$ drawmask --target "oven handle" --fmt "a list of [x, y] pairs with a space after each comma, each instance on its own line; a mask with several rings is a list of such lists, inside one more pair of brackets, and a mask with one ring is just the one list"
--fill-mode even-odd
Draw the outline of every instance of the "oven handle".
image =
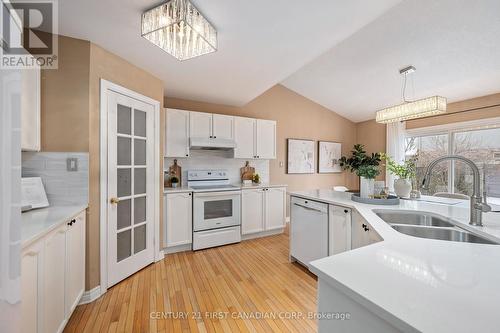
[[239, 196], [241, 193], [241, 191], [223, 191], [221, 192], [208, 192], [194, 193], [195, 197], [211, 197], [230, 196]]

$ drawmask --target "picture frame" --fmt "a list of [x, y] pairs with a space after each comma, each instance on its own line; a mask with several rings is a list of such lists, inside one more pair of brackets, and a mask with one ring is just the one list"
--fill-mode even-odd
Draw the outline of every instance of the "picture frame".
[[318, 173], [341, 173], [342, 169], [339, 163], [342, 153], [341, 154], [342, 148], [341, 143], [332, 141], [318, 141]]
[[315, 140], [300, 139], [288, 138], [287, 141], [287, 174], [314, 174], [316, 169], [315, 154]]

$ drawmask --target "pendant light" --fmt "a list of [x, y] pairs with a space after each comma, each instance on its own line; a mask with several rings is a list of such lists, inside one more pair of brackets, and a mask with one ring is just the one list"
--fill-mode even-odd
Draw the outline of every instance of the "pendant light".
[[402, 76], [403, 74], [403, 90], [402, 95], [403, 103], [398, 105], [389, 107], [376, 112], [376, 122], [381, 123], [389, 123], [424, 117], [444, 113], [446, 112], [447, 102], [446, 97], [437, 96], [433, 96], [418, 100], [410, 101], [406, 99], [406, 94], [407, 76], [417, 70], [414, 66], [408, 66], [399, 71]]

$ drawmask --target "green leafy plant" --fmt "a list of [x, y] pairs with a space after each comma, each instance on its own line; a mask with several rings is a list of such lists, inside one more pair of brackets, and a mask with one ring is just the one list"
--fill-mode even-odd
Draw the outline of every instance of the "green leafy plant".
[[259, 182], [260, 184], [260, 178], [259, 173], [258, 175], [257, 173], [253, 175], [253, 182], [258, 184]]
[[357, 174], [358, 176], [370, 179], [374, 179], [378, 175], [380, 174], [379, 166], [381, 161], [381, 154], [377, 152], [368, 156], [362, 144], [355, 144], [352, 151], [350, 157], [343, 156], [339, 161], [341, 166], [344, 170], [348, 170], [352, 172]]
[[362, 165], [357, 169], [356, 173], [358, 176], [363, 177], [367, 179], [374, 179], [380, 174], [380, 170], [378, 166], [370, 165]]
[[172, 184], [180, 182], [179, 181], [179, 180], [177, 176], [172, 176], [171, 175], [170, 180]]
[[409, 159], [405, 160], [401, 165], [395, 161], [389, 156], [385, 154], [382, 154], [382, 159], [386, 161], [385, 165], [388, 171], [392, 174], [399, 177], [401, 179], [406, 179], [410, 180], [415, 178], [418, 155], [414, 155]]

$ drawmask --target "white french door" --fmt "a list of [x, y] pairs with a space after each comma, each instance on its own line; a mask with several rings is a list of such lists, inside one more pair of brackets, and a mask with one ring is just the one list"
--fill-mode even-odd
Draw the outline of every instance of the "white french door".
[[107, 287], [111, 286], [127, 277], [153, 262], [155, 257], [154, 244], [155, 218], [154, 214], [155, 208], [155, 159], [155, 108], [151, 105], [113, 91], [108, 91], [107, 98], [107, 117], [108, 121], [107, 138], [107, 275]]

